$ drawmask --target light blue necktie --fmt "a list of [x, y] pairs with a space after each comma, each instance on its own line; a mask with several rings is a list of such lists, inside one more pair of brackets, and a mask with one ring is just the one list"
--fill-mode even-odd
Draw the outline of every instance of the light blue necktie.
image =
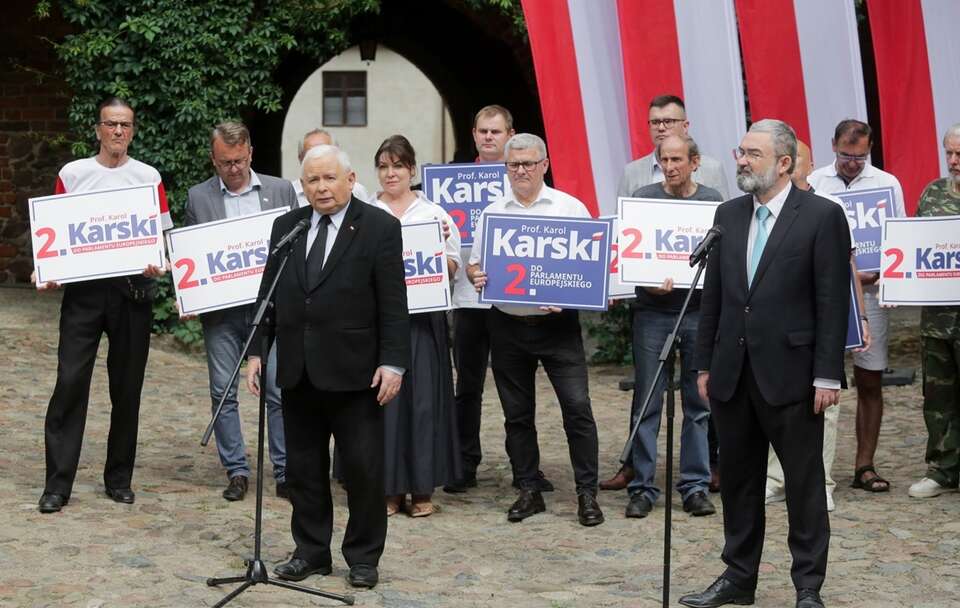
[[768, 232], [766, 226], [766, 220], [771, 214], [770, 210], [764, 205], [760, 205], [756, 211], [756, 215], [758, 220], [756, 236], [750, 262], [748, 280], [748, 284], [751, 285], [768, 238]]

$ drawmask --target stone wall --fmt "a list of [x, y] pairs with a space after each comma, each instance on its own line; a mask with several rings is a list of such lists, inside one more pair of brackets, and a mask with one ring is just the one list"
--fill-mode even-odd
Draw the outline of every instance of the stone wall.
[[58, 169], [69, 157], [67, 110], [70, 101], [69, 92], [57, 73], [56, 55], [49, 39], [61, 39], [66, 32], [66, 25], [55, 18], [39, 21], [32, 14], [33, 2], [23, 2], [6, 9], [0, 27], [0, 76], [0, 283], [26, 282], [33, 267], [27, 202], [30, 197], [52, 194]]

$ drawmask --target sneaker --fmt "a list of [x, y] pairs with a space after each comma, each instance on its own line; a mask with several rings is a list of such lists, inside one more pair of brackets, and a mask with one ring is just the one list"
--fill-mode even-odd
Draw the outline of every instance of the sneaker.
[[771, 504], [785, 501], [785, 493], [782, 488], [778, 491], [771, 488], [767, 487], [765, 494], [765, 504]]
[[916, 498], [930, 498], [938, 496], [945, 493], [950, 493], [959, 491], [957, 487], [950, 487], [941, 485], [931, 478], [925, 477], [919, 481], [911, 485], [908, 492], [909, 496]]

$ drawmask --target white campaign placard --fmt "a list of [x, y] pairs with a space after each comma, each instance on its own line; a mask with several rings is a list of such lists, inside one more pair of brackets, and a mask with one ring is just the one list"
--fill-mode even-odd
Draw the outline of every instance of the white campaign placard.
[[886, 218], [883, 225], [881, 251], [880, 302], [884, 305], [921, 305], [925, 306], [960, 305], [960, 216], [941, 216], [937, 217]]
[[407, 289], [408, 311], [414, 313], [448, 310], [452, 307], [449, 276], [447, 270], [447, 259], [441, 225], [437, 220], [406, 224], [402, 225], [403, 253], [403, 264]]
[[139, 274], [149, 265], [164, 266], [164, 245], [161, 233], [160, 206], [156, 183], [135, 186], [31, 198], [29, 204], [32, 241], [37, 284], [55, 282], [63, 284], [87, 280]]
[[170, 230], [166, 233], [170, 255], [174, 285], [181, 316], [208, 312], [253, 303], [256, 299], [270, 248], [269, 238], [274, 220], [290, 209], [280, 208], [254, 214]]
[[616, 216], [611, 215], [609, 216], [602, 216], [598, 219], [606, 219], [612, 221], [612, 234], [615, 237], [611, 239], [610, 270], [610, 277], [608, 287], [608, 299], [615, 300], [631, 298], [635, 296], [635, 287], [632, 285], [627, 285], [620, 281], [619, 270], [619, 249], [616, 237], [619, 223]]
[[660, 199], [648, 199], [621, 197], [618, 201], [618, 217], [619, 221], [618, 240], [620, 280], [624, 284], [656, 287], [661, 285], [666, 278], [674, 278], [674, 288], [690, 288], [696, 269], [689, 266], [689, 256], [701, 241], [712, 226], [716, 209], [720, 202]]

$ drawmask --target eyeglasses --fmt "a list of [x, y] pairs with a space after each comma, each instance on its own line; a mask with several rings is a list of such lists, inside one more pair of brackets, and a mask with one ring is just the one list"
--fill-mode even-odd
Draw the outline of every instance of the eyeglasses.
[[649, 127], [660, 128], [658, 127], [670, 128], [684, 121], [684, 119], [670, 118], [666, 118], [662, 119], [652, 119], [648, 120]]
[[733, 156], [735, 160], [739, 160], [745, 157], [745, 156], [750, 160], [756, 161], [762, 159], [764, 155], [760, 151], [755, 149], [745, 150], [739, 147], [732, 150]]
[[226, 170], [237, 168], [243, 168], [249, 161], [249, 157], [244, 159], [234, 160], [221, 161], [213, 160], [214, 164], [220, 168]]
[[534, 161], [511, 161], [505, 163], [507, 169], [512, 172], [516, 172], [520, 167], [524, 168], [528, 172], [533, 170], [537, 165], [545, 160], [545, 158]]
[[868, 160], [869, 154], [857, 155], [850, 155], [837, 152], [836, 157], [839, 161], [843, 162], [847, 162], [864, 163]]
[[104, 121], [100, 121], [96, 124], [110, 130], [115, 130], [118, 126], [124, 131], [128, 131], [132, 129], [135, 123], [130, 122]]

